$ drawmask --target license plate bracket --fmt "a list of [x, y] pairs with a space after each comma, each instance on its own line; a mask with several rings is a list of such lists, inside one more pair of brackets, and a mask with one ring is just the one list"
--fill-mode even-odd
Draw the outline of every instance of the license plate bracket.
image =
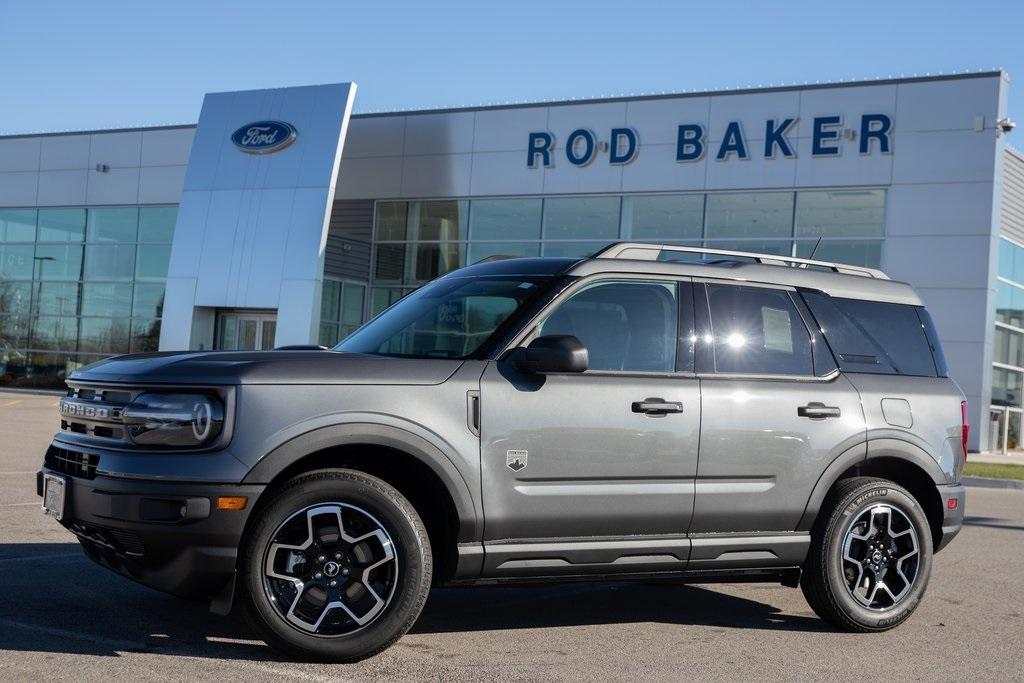
[[67, 483], [65, 478], [57, 475], [47, 473], [44, 476], [43, 497], [42, 510], [44, 514], [51, 516], [60, 521], [64, 517], [67, 494]]

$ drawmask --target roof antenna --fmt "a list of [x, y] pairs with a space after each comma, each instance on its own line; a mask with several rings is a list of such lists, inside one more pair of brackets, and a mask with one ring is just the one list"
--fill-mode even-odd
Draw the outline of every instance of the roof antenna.
[[808, 259], [813, 260], [815, 254], [822, 240], [823, 236], [820, 235], [816, 242], [814, 247]]

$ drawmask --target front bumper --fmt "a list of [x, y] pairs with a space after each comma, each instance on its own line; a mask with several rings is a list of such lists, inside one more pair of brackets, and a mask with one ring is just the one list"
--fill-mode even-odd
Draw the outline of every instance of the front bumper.
[[[946, 547], [961, 530], [965, 513], [966, 496], [965, 487], [961, 484], [937, 486], [944, 513], [941, 530], [941, 535], [934, 549], [936, 553]], [[951, 501], [955, 501], [955, 506], [951, 508]]]
[[[78, 537], [86, 554], [101, 565], [157, 590], [188, 598], [210, 598], [224, 586], [235, 570], [239, 544], [248, 517], [265, 485], [177, 483], [97, 476], [93, 479], [73, 476], [45, 468], [37, 473], [37, 493], [42, 496], [44, 473], [62, 476], [66, 482], [66, 500], [62, 524]], [[217, 510], [216, 499], [220, 496], [246, 496], [249, 502], [242, 511]]]

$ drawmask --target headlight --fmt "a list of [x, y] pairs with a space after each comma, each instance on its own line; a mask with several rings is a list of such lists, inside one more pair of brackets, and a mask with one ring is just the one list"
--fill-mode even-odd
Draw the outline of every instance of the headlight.
[[176, 394], [142, 393], [123, 409], [122, 417], [131, 441], [137, 445], [175, 447], [197, 447], [212, 441], [222, 430], [224, 418], [224, 411], [221, 402], [215, 397], [202, 394]]

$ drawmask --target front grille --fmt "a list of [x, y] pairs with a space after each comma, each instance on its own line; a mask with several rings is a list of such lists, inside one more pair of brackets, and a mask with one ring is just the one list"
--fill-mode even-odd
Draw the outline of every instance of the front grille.
[[52, 445], [47, 449], [44, 459], [44, 463], [47, 468], [62, 474], [91, 480], [95, 478], [100, 456], [95, 454], [73, 451]]
[[60, 401], [61, 429], [66, 432], [96, 438], [98, 442], [115, 447], [128, 444], [127, 435], [121, 420], [122, 410], [133, 400], [133, 392], [120, 389], [109, 389], [101, 387], [83, 387], [71, 384], [65, 398]]
[[133, 532], [119, 529], [111, 529], [75, 521], [68, 524], [68, 529], [82, 539], [113, 552], [121, 557], [143, 557], [146, 553], [146, 549], [140, 537]]

